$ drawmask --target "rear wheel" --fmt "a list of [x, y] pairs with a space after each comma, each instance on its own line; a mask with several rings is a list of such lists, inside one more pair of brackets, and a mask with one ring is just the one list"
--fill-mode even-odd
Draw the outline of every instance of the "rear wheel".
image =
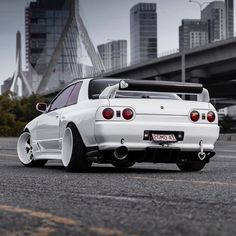
[[31, 145], [31, 136], [29, 132], [23, 132], [21, 136], [19, 138], [17, 144], [17, 153], [20, 160], [23, 165], [27, 167], [42, 167], [46, 164], [47, 160], [34, 160], [33, 149]]
[[118, 162], [113, 162], [112, 165], [117, 168], [128, 168], [132, 167], [135, 163], [136, 162], [130, 161], [120, 161]]
[[65, 131], [63, 139], [62, 148], [62, 161], [67, 171], [71, 172], [86, 171], [90, 166], [91, 168], [91, 162], [90, 162], [85, 159], [86, 149], [86, 148], [80, 135], [77, 129], [73, 124], [69, 124]]
[[203, 169], [205, 167], [206, 163], [201, 161], [197, 161], [195, 162], [183, 162], [177, 163], [178, 168], [182, 171], [189, 172], [199, 171]]

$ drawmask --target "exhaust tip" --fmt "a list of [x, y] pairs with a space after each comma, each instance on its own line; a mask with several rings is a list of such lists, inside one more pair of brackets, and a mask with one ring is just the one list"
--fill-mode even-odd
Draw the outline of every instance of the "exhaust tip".
[[116, 149], [115, 149], [114, 153], [114, 157], [118, 160], [124, 160], [128, 155], [128, 150], [126, 146], [122, 146], [120, 147]]

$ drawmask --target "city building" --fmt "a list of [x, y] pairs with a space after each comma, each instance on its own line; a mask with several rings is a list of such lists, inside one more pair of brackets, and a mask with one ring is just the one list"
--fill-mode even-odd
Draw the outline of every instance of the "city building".
[[234, 35], [234, 0], [225, 0], [225, 10], [226, 26], [226, 37], [229, 38], [233, 37]]
[[186, 49], [190, 49], [201, 46], [206, 45], [208, 42], [208, 28], [207, 23], [197, 19], [184, 19], [182, 20], [182, 24], [179, 28], [179, 46], [180, 50]]
[[139, 3], [131, 8], [130, 13], [130, 32], [131, 54], [131, 64], [137, 63], [151, 59], [157, 58], [157, 20], [156, 3]]
[[119, 68], [121, 68], [127, 66], [127, 40], [119, 40], [115, 41], [112, 41], [105, 44], [98, 45], [98, 51], [102, 60], [106, 70], [113, 70]]
[[223, 1], [214, 1], [210, 3], [201, 11], [201, 20], [205, 22], [207, 22], [208, 28], [208, 34], [209, 42], [212, 42], [221, 40], [226, 39], [226, 25], [225, 2]]
[[[25, 28], [26, 50], [26, 68], [31, 78], [30, 85], [35, 92], [40, 82], [40, 79], [45, 72], [48, 65], [59, 40], [67, 20], [69, 16], [69, 0], [39, 0], [30, 3], [25, 9]], [[59, 83], [64, 83], [66, 77], [70, 77], [68, 60], [67, 59], [63, 52], [58, 61], [56, 66], [53, 71], [53, 77], [50, 81], [49, 87], [59, 87]], [[76, 43], [72, 43], [70, 50], [74, 50], [75, 54], [74, 57], [76, 57], [77, 47]]]
[[8, 78], [5, 80], [4, 80], [2, 85], [1, 86], [1, 94], [3, 94], [9, 91], [12, 81], [12, 77], [11, 79], [10, 77]]

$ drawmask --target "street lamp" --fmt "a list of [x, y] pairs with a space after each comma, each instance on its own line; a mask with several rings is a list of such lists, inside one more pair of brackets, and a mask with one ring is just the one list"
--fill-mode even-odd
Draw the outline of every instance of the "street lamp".
[[[186, 65], [185, 61], [186, 57], [185, 50], [184, 45], [181, 53], [181, 72], [182, 70], [181, 75], [182, 73], [181, 80], [182, 82], [186, 82]], [[206, 2], [202, 2], [202, 3], [196, 0], [189, 0], [189, 3], [194, 3], [198, 5], [200, 9], [200, 18], [201, 16], [201, 12], [203, 8], [203, 7], [205, 4], [209, 4], [211, 2], [204, 1]], [[201, 39], [202, 35], [200, 30], [200, 40], [202, 40], [202, 37]]]
[[[202, 3], [198, 1], [194, 0], [189, 0], [190, 3], [194, 3], [198, 5], [200, 9], [200, 11], [202, 11], [203, 7], [205, 4], [209, 4], [211, 2], [207, 1], [203, 2]], [[201, 13], [202, 12], [200, 12], [200, 13]]]

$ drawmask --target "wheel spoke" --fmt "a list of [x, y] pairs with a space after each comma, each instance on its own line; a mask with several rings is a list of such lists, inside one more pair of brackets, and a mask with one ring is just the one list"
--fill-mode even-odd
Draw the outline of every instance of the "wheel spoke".
[[31, 149], [31, 145], [28, 143], [25, 144], [26, 149]]
[[29, 152], [28, 151], [27, 156], [28, 160], [31, 160], [32, 158], [32, 151], [30, 149]]

